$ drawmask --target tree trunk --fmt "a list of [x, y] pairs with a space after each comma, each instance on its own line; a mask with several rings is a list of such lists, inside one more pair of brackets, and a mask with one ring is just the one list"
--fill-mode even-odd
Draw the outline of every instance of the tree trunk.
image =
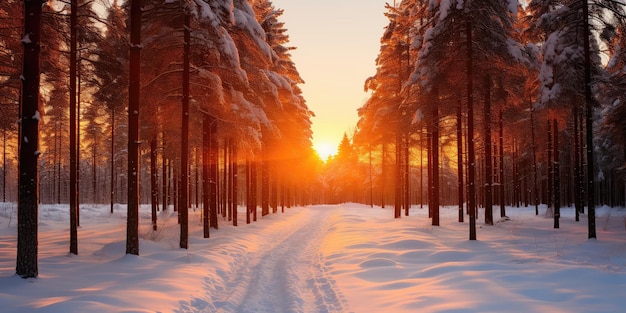
[[432, 197], [431, 201], [432, 207], [432, 226], [440, 226], [439, 201], [440, 196], [439, 175], [439, 113], [437, 100], [436, 98], [432, 110], [432, 134], [431, 138], [432, 142], [432, 146], [431, 150], [432, 156], [432, 169], [431, 192]]
[[196, 148], [195, 149], [195, 167], [194, 165], [195, 171], [195, 206], [196, 210], [199, 206], [200, 200], [200, 186], [199, 188], [200, 174], [201, 169], [200, 160], [200, 152], [199, 154], [200, 149]]
[[191, 19], [189, 11], [185, 10], [184, 15], [184, 28], [183, 35], [184, 39], [183, 50], [183, 75], [182, 88], [183, 92], [182, 99], [182, 109], [181, 154], [181, 176], [180, 197], [179, 195], [180, 202], [179, 206], [180, 214], [180, 248], [184, 249], [188, 249], [188, 236], [189, 228], [188, 224], [189, 192], [189, 110], [190, 93], [189, 91], [190, 79], [190, 21]]
[[504, 132], [503, 127], [504, 129], [503, 123], [504, 125], [503, 116], [503, 110], [504, 109], [500, 108], [499, 117], [499, 169], [500, 183], [499, 187], [500, 199], [500, 217], [506, 217], [505, 200], [505, 186], [504, 163]]
[[37, 0], [24, 0], [24, 35], [22, 42], [24, 48], [23, 63], [19, 133], [18, 138], [24, 138], [19, 141], [18, 210], [17, 252], [16, 265], [16, 274], [23, 278], [38, 277], [38, 271], [38, 180], [39, 110], [38, 112], [40, 64], [40, 37], [42, 5], [45, 1]]
[[574, 199], [575, 207], [575, 221], [579, 222], [580, 218], [580, 214], [583, 203], [584, 185], [582, 175], [581, 156], [582, 158], [580, 147], [581, 140], [579, 132], [579, 114], [578, 105], [575, 105], [573, 114], [574, 118], [574, 169], [575, 185]]
[[167, 167], [168, 161], [164, 151], [166, 142], [165, 141], [165, 136], [163, 132], [162, 134], [162, 145], [163, 147], [161, 152], [162, 168], [162, 209], [165, 212], [168, 208], [169, 204], [168, 199], [168, 165]]
[[231, 140], [231, 176], [232, 186], [231, 184], [232, 194], [231, 210], [232, 212], [232, 220], [233, 226], [238, 226], [237, 212], [238, 204], [238, 181], [237, 183], [238, 178], [237, 167], [238, 167], [237, 160], [237, 146], [235, 141]]
[[533, 167], [533, 180], [534, 196], [535, 214], [538, 215], [539, 213], [538, 208], [539, 202], [539, 198], [538, 181], [537, 183], [538, 175], [537, 163], [536, 148], [535, 128], [534, 117], [534, 107], [532, 101], [530, 101], [530, 110], [531, 132], [532, 147]]
[[370, 192], [369, 197], [370, 206], [372, 209], [374, 205], [373, 198], [373, 180], [372, 171], [373, 167], [372, 162], [372, 149], [371, 142], [369, 145], [368, 143], [369, 161], [369, 186]]
[[219, 149], [217, 141], [217, 122], [215, 118], [209, 115], [205, 116], [205, 121], [209, 126], [208, 136], [209, 138], [209, 173], [208, 177], [209, 185], [209, 194], [210, 216], [210, 226], [218, 230], [218, 216], [217, 212], [218, 206], [218, 179], [219, 181], [218, 172], [218, 159]]
[[251, 223], [252, 201], [251, 180], [252, 179], [251, 172], [251, 163], [250, 159], [246, 159], [246, 224], [250, 224]]
[[212, 184], [210, 172], [211, 157], [211, 146], [210, 142], [211, 134], [211, 119], [208, 114], [204, 114], [202, 130], [202, 171], [203, 205], [203, 212], [202, 216], [203, 226], [203, 238], [209, 238], [210, 234], [209, 227], [210, 229], [209, 219], [210, 209], [214, 200], [211, 197], [210, 185]]
[[548, 158], [547, 162], [548, 166], [548, 182], [547, 202], [548, 208], [546, 214], [552, 217], [553, 211], [553, 193], [554, 189], [553, 185], [554, 181], [553, 162], [552, 163], [553, 157], [553, 148], [552, 129], [551, 120], [548, 120]]
[[474, 133], [473, 84], [473, 74], [472, 29], [471, 12], [467, 17], [466, 25], [467, 43], [467, 84], [468, 118], [468, 124], [467, 129], [468, 135], [468, 148], [467, 152], [468, 158], [468, 208], [470, 221], [469, 222], [469, 240], [476, 240], [476, 224], [475, 226], [476, 209], [475, 170], [475, 156]]
[[151, 188], [151, 208], [152, 226], [153, 230], [157, 231], [157, 200], [158, 196], [157, 175], [157, 139], [155, 135], [150, 142], [150, 166]]
[[264, 144], [263, 151], [263, 158], [261, 166], [261, 180], [262, 178], [261, 185], [261, 198], [262, 212], [262, 216], [269, 215], [269, 201], [270, 185], [269, 187], [270, 182], [269, 163], [267, 150], [267, 146]]
[[222, 197], [220, 202], [221, 204], [221, 213], [223, 218], [226, 218], [227, 216], [228, 194], [226, 193], [229, 191], [228, 182], [228, 146], [227, 139], [224, 139], [223, 160], [222, 185], [223, 187], [221, 191], [221, 195]]
[[273, 178], [270, 183], [271, 188], [270, 195], [270, 205], [272, 208], [272, 212], [277, 214], [278, 210], [278, 175], [277, 171], [278, 161], [274, 160], [273, 160], [271, 164], [270, 168], [272, 175]]
[[78, 0], [71, 0], [70, 27], [70, 58], [69, 75], [70, 81], [69, 92], [70, 96], [69, 103], [69, 125], [70, 129], [69, 133], [70, 173], [70, 184], [69, 188], [70, 204], [70, 245], [69, 252], [72, 254], [78, 254], [77, 241], [77, 202], [78, 204], [77, 194], [77, 137], [76, 133], [77, 129], [76, 102], [77, 68], [76, 70], [77, 56], [77, 18]]
[[464, 212], [463, 208], [464, 204], [463, 163], [463, 142], [462, 138], [463, 134], [462, 129], [462, 103], [461, 98], [459, 95], [457, 110], [457, 128], [456, 132], [457, 138], [457, 162], [458, 166], [457, 170], [458, 182], [458, 222], [464, 222]]
[[138, 233], [139, 213], [139, 194], [138, 185], [139, 163], [138, 151], [139, 139], [139, 113], [140, 95], [141, 27], [142, 9], [140, 0], [130, 0], [130, 44], [129, 93], [128, 116], [128, 187], [128, 200], [126, 251], [127, 254], [139, 255], [139, 237]]
[[253, 221], [257, 222], [257, 187], [258, 189], [257, 182], [257, 174], [258, 162], [254, 161], [252, 162], [251, 175], [251, 204], [253, 219]]
[[94, 204], [99, 203], [98, 201], [97, 176], [97, 149], [96, 144], [93, 144], [92, 147], [92, 190], [93, 194], [92, 196], [92, 200]]
[[553, 123], [554, 131], [554, 166], [553, 164], [554, 172], [554, 228], [559, 228], [560, 208], [560, 169], [559, 148], [558, 127], [558, 123], [556, 119], [554, 119], [554, 125]]
[[[6, 139], [7, 141], [6, 134], [6, 128], [4, 128], [3, 131], [3, 184], [3, 201], [1, 202], [6, 202], [6, 176], [7, 172], [6, 159], [7, 152], [6, 145]], [[54, 169], [54, 164], [53, 167]]]
[[484, 197], [485, 205], [485, 225], [493, 225], [493, 196], [492, 192], [493, 178], [493, 174], [491, 132], [491, 79], [490, 75], [487, 75], [485, 81], [485, 91], [484, 108], [483, 123], [484, 131], [483, 135], [484, 139], [485, 161], [485, 188]]
[[403, 152], [404, 158], [403, 157], [404, 165], [404, 177], [403, 182], [404, 182], [403, 186], [404, 200], [405, 216], [409, 216], [410, 202], [410, 186], [409, 182], [410, 176], [410, 160], [409, 155], [410, 135], [407, 131], [404, 135], [404, 154]]
[[232, 214], [233, 192], [232, 188], [233, 184], [233, 178], [232, 171], [233, 173], [232, 152], [232, 139], [225, 139], [224, 144], [225, 144], [224, 149], [225, 150], [224, 157], [225, 181], [225, 187], [227, 195], [225, 204], [226, 204], [225, 208], [228, 221], [232, 221]]
[[401, 208], [402, 200], [401, 202], [402, 192], [402, 173], [401, 150], [401, 141], [402, 143], [401, 136], [400, 132], [399, 125], [395, 135], [396, 136], [395, 149], [395, 183], [394, 212], [394, 218], [399, 218], [401, 215]]
[[115, 165], [115, 110], [113, 104], [111, 107], [111, 135], [110, 158], [110, 164], [111, 170], [110, 175], [110, 211], [111, 215], [114, 211], [115, 191], [115, 180], [116, 176]]
[[591, 69], [590, 46], [589, 40], [590, 32], [588, 4], [588, 0], [583, 0], [584, 32], [584, 45], [585, 75], [584, 73], [585, 85], [586, 113], [586, 140], [587, 148], [586, 152], [587, 156], [587, 175], [588, 179], [587, 186], [588, 218], [588, 238], [596, 238], [595, 211], [595, 191], [594, 183], [595, 179], [593, 143], [593, 106], [591, 86]]
[[386, 144], [383, 138], [383, 141], [381, 145], [381, 155], [382, 153], [381, 160], [381, 189], [380, 187], [381, 193], [381, 208], [385, 208], [385, 193], [387, 169], [386, 168]]

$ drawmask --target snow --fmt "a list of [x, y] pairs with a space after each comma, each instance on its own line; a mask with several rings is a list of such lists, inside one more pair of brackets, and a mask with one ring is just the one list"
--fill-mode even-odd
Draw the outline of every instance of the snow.
[[445, 20], [448, 15], [449, 11], [451, 8], [451, 0], [441, 0], [439, 6], [440, 7], [439, 12], [439, 22], [441, 22]]
[[221, 219], [219, 230], [211, 229], [211, 238], [203, 239], [199, 210], [190, 210], [190, 237], [188, 250], [178, 248], [179, 230], [174, 212], [159, 212], [159, 231], [151, 231], [149, 206], [142, 206], [140, 214], [140, 256], [125, 255], [125, 206], [115, 204], [115, 213], [109, 214], [109, 206], [81, 205], [78, 255], [68, 255], [68, 205], [41, 205], [39, 231], [39, 278], [25, 280], [15, 275], [16, 225], [15, 203], [0, 203], [0, 301], [5, 312], [426, 312], [621, 312], [626, 304], [623, 291], [626, 286], [626, 209], [597, 208], [597, 239], [587, 239], [587, 222], [585, 214], [575, 223], [572, 208], [561, 208], [561, 229], [552, 229], [553, 220], [544, 216], [545, 206], [540, 207], [540, 216], [534, 216], [534, 208], [507, 208], [508, 220], [504, 217], [491, 227], [477, 221], [478, 241], [468, 241], [468, 223], [457, 223], [457, 207], [441, 208], [441, 227], [431, 227], [427, 207], [412, 206], [411, 216], [393, 220], [393, 209], [351, 204], [288, 208], [285, 213], [270, 214], [247, 226], [241, 208], [238, 228]]
[[32, 42], [32, 40], [30, 38], [30, 33], [26, 33], [21, 41], [24, 44], [31, 44]]

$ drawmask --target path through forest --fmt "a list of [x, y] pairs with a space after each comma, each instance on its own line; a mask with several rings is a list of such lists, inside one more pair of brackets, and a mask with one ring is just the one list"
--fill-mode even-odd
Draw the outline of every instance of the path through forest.
[[205, 295], [181, 302], [177, 312], [205, 312], [209, 311], [242, 312], [346, 312], [345, 303], [333, 280], [327, 274], [320, 255], [320, 245], [332, 221], [339, 213], [340, 207], [323, 206], [300, 210], [280, 227], [274, 227], [255, 243], [258, 249], [234, 250], [230, 247], [216, 247], [232, 257], [230, 262], [229, 272], [218, 271], [218, 275], [224, 282], [216, 284], [214, 276], [206, 277], [204, 285]]

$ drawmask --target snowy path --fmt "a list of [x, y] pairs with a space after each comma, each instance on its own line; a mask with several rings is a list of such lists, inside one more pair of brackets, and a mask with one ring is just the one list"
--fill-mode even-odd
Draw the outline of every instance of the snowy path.
[[346, 312], [345, 303], [334, 282], [327, 274], [319, 253], [320, 245], [333, 219], [338, 213], [339, 207], [313, 207], [301, 209], [278, 227], [272, 227], [272, 232], [264, 232], [263, 237], [258, 237], [255, 247], [243, 247], [232, 252], [232, 246], [222, 252], [232, 257], [229, 268], [224, 271], [218, 269], [217, 274], [223, 281], [217, 283], [212, 275], [205, 279], [205, 292], [203, 296], [182, 302], [178, 312], [204, 312], [208, 311], [228, 312]]
[[123, 313], [127, 312], [236, 313], [293, 312], [297, 313], [442, 312], [624, 312], [626, 283], [626, 209], [602, 207], [597, 210], [598, 239], [587, 240], [586, 216], [576, 223], [572, 207], [562, 209], [561, 229], [553, 229], [553, 219], [534, 214], [534, 208], [506, 208], [510, 220], [492, 226], [478, 225], [478, 241], [469, 241], [467, 223], [457, 223], [457, 207], [441, 208], [441, 227], [431, 227], [427, 209], [413, 208], [411, 216], [394, 219], [392, 210], [355, 204], [290, 208], [284, 213], [270, 214], [249, 225], [231, 226], [223, 220], [218, 231], [212, 229], [210, 239], [203, 238], [200, 210], [190, 211], [190, 249], [180, 249], [177, 214], [170, 211], [160, 214], [159, 231], [152, 231], [149, 205], [142, 208], [140, 256], [125, 255], [125, 212], [121, 207], [112, 215], [107, 206], [84, 206], [79, 234], [79, 255], [67, 254], [69, 211], [67, 205], [42, 205], [39, 239], [40, 247], [40, 278], [25, 280], [14, 275], [16, 245], [15, 204], [0, 205], [0, 301], [3, 313], [39, 312], [44, 313]]

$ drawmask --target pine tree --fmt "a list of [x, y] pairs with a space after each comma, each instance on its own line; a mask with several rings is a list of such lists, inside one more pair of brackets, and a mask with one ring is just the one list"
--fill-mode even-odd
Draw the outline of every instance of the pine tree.
[[37, 225], [38, 219], [38, 181], [39, 133], [39, 107], [40, 45], [41, 17], [43, 0], [25, 0], [24, 5], [24, 35], [21, 41], [24, 47], [22, 78], [23, 76], [20, 118], [20, 134], [23, 139], [19, 141], [19, 173], [18, 228], [16, 274], [23, 278], [38, 277], [38, 243], [37, 239], [38, 229]]
[[129, 254], [139, 255], [139, 236], [138, 232], [139, 214], [139, 198], [138, 179], [140, 167], [139, 166], [138, 150], [139, 142], [139, 119], [140, 87], [141, 37], [141, 27], [142, 9], [140, 0], [131, 0], [130, 5], [130, 48], [129, 71], [128, 130], [128, 166], [127, 170], [128, 176], [128, 201], [127, 222], [126, 253]]

